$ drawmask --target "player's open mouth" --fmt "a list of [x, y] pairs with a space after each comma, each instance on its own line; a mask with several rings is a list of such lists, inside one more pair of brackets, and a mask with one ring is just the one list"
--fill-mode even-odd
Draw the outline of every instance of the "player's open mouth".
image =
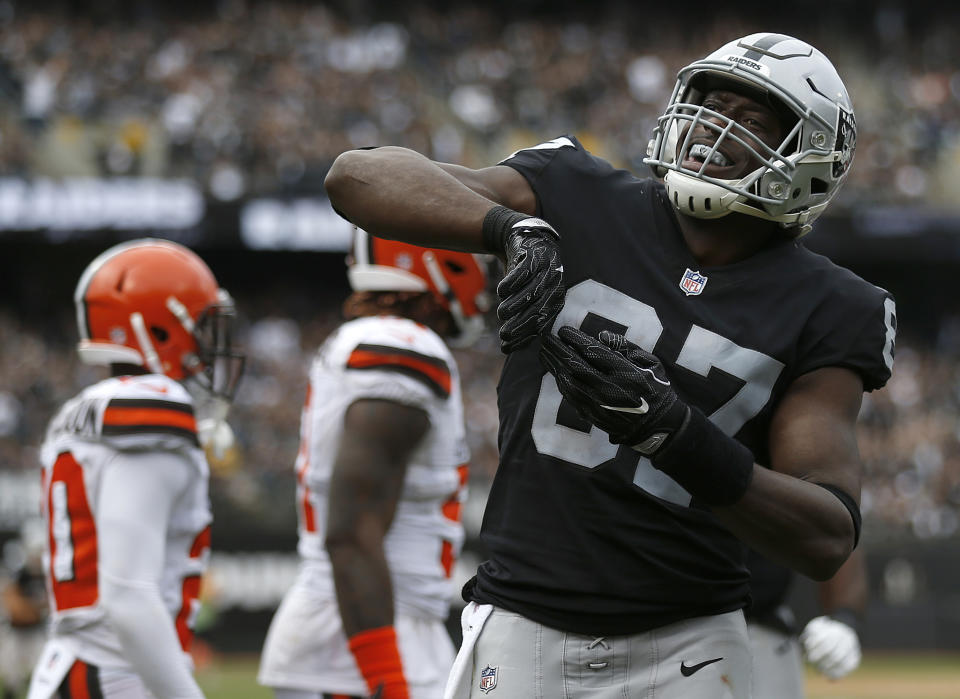
[[705, 170], [705, 174], [713, 174], [717, 171], [729, 168], [734, 164], [733, 160], [719, 150], [713, 151], [713, 146], [703, 143], [695, 143], [689, 147], [687, 154], [682, 163], [683, 168], [699, 171], [709, 157], [709, 162]]

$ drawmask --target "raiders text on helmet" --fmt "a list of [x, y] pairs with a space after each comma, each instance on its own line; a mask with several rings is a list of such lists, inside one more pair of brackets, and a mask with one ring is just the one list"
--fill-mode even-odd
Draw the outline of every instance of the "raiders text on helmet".
[[484, 266], [474, 254], [440, 249], [424, 248], [402, 242], [375, 237], [354, 225], [354, 238], [353, 251], [349, 258], [348, 279], [353, 291], [395, 291], [430, 292], [453, 317], [458, 329], [458, 335], [450, 340], [450, 345], [463, 346], [470, 344], [478, 337], [484, 326], [483, 315], [491, 306]]
[[210, 393], [227, 398], [231, 397], [243, 368], [243, 355], [232, 346], [234, 307], [229, 294], [219, 287], [211, 271], [201, 258], [183, 245], [160, 239], [141, 239], [113, 246], [91, 262], [81, 276], [74, 295], [80, 339], [78, 350], [81, 360], [90, 364], [131, 364], [179, 381], [193, 376]]
[[[850, 98], [832, 63], [819, 51], [803, 41], [782, 34], [758, 33], [733, 41], [681, 70], [667, 109], [659, 119], [645, 161], [663, 178], [671, 201], [681, 213], [700, 218], [714, 218], [737, 212], [773, 221], [804, 235], [833, 198], [850, 168], [856, 141], [856, 125]], [[781, 114], [787, 134], [776, 150], [759, 143], [748, 130], [715, 111], [702, 107], [704, 94], [717, 83], [738, 85], [765, 97]], [[726, 180], [704, 174], [715, 153], [721, 152], [727, 138], [750, 150], [762, 166], [738, 180]], [[699, 170], [683, 166], [683, 156], [691, 146], [690, 136], [698, 125], [717, 135]]]

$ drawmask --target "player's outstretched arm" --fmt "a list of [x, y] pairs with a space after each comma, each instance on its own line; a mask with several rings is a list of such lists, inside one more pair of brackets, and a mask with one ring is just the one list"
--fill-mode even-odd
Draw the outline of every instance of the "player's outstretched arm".
[[564, 293], [559, 236], [549, 223], [531, 215], [536, 209], [536, 197], [526, 179], [510, 166], [496, 166], [477, 170], [434, 162], [411, 150], [395, 147], [349, 151], [338, 156], [324, 182], [333, 207], [349, 220], [373, 235], [425, 246], [491, 253], [500, 256], [506, 263], [506, 276], [498, 286], [501, 347], [506, 353], [523, 346], [551, 324], [562, 306]]
[[512, 168], [499, 166], [475, 170], [455, 165], [437, 163], [414, 151], [404, 148], [387, 146], [373, 149], [347, 151], [336, 159], [325, 179], [325, 188], [334, 208], [346, 218], [371, 234], [424, 246], [480, 252], [494, 252], [485, 247], [482, 232], [483, 218], [494, 205], [500, 204], [525, 214], [532, 214], [535, 208], [534, 195], [526, 180]]
[[604, 330], [597, 339], [573, 327], [563, 326], [556, 335], [544, 336], [540, 358], [556, 379], [559, 390], [583, 416], [608, 433], [613, 443], [630, 445], [677, 482], [700, 503], [711, 506], [718, 517], [743, 540], [762, 553], [816, 580], [830, 579], [854, 548], [858, 525], [861, 464], [853, 431], [864, 389], [860, 377], [845, 368], [823, 368], [797, 378], [780, 405], [771, 427], [770, 448], [773, 470], [755, 465], [753, 455], [744, 445], [721, 431], [699, 410], [680, 401], [659, 358], [618, 335]]
[[165, 553], [165, 534], [171, 507], [195, 473], [195, 467], [176, 453], [120, 453], [105, 467], [97, 512], [97, 523], [101, 602], [123, 645], [124, 654], [154, 696], [184, 698], [204, 696], [189, 670], [188, 661], [181, 648], [171, 615], [164, 605], [160, 589]]
[[408, 461], [430, 426], [426, 412], [419, 408], [385, 400], [362, 399], [352, 404], [345, 415], [343, 433], [330, 484], [326, 547], [331, 559], [338, 606], [351, 650], [372, 694], [380, 690], [382, 699], [405, 699], [409, 694], [400, 658], [394, 628], [393, 590], [384, 549], [384, 539], [393, 519], [402, 489]]

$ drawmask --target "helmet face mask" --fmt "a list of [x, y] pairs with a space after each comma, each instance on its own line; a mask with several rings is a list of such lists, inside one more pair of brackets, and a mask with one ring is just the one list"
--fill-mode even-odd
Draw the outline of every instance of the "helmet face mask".
[[197, 359], [201, 368], [192, 376], [210, 395], [232, 400], [245, 366], [245, 355], [237, 349], [235, 342], [237, 319], [235, 307], [232, 299], [222, 288], [218, 303], [205, 309], [197, 320], [193, 334], [197, 345]]
[[457, 334], [447, 339], [452, 346], [466, 346], [475, 341], [484, 328], [484, 315], [491, 307], [490, 295], [487, 289], [488, 280], [484, 265], [478, 256], [469, 253], [421, 247], [402, 242], [378, 238], [355, 226], [353, 249], [348, 258], [348, 280], [353, 291], [427, 292], [431, 294], [438, 305], [450, 313], [457, 328]]
[[[665, 181], [671, 201], [680, 212], [698, 218], [715, 218], [736, 212], [776, 222], [802, 236], [835, 196], [851, 165], [856, 139], [856, 125], [847, 91], [829, 60], [813, 47], [797, 39], [777, 34], [755, 34], [732, 42], [681, 70], [669, 104], [658, 122], [645, 160]], [[703, 105], [703, 101], [710, 87], [720, 87], [767, 104], [779, 116], [783, 129], [783, 139], [775, 148], [759, 142], [746, 127]], [[721, 153], [732, 144], [750, 150], [759, 167], [734, 179], [710, 176], [707, 171], [716, 151]], [[685, 165], [694, 132], [709, 132], [713, 141], [697, 153], [704, 158], [700, 167]]]
[[74, 295], [80, 339], [77, 352], [85, 363], [103, 365], [128, 364], [181, 381], [195, 376], [206, 389], [225, 398], [231, 398], [243, 367], [243, 355], [232, 345], [235, 314], [230, 296], [219, 287], [207, 265], [191, 250], [174, 242], [158, 239], [142, 239], [114, 246], [97, 257], [82, 274]]

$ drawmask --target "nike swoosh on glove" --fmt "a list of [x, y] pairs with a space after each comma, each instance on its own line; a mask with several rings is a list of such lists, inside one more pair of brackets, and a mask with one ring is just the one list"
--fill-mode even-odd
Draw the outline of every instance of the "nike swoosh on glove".
[[501, 220], [506, 232], [503, 238], [503, 249], [506, 259], [506, 274], [496, 288], [501, 301], [496, 311], [501, 325], [499, 333], [502, 352], [509, 353], [524, 345], [550, 327], [562, 307], [565, 293], [562, 276], [563, 268], [560, 256], [559, 236], [549, 224], [541, 219], [506, 210], [511, 214]]
[[545, 335], [542, 339], [540, 359], [555, 377], [560, 393], [574, 405], [580, 415], [608, 433], [611, 443], [626, 444], [649, 457], [660, 450], [684, 424], [689, 412], [688, 406], [679, 399], [659, 359], [618, 334], [603, 330], [597, 338], [570, 326], [562, 326], [557, 336]]
[[862, 655], [859, 639], [855, 630], [847, 624], [827, 616], [821, 616], [813, 619], [807, 624], [800, 636], [800, 640], [806, 659], [825, 675], [832, 679], [838, 679], [847, 675], [859, 666]]

